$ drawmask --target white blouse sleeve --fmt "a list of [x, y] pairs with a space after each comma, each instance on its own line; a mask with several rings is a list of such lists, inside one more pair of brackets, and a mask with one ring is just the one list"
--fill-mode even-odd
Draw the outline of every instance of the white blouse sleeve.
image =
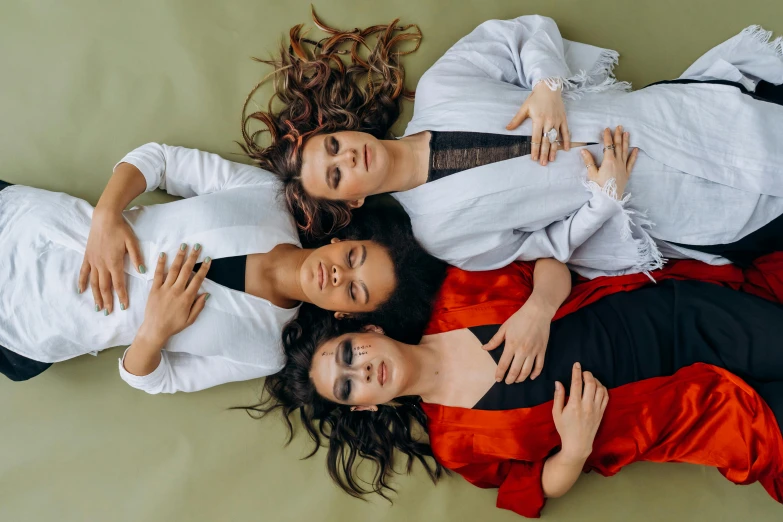
[[166, 190], [169, 194], [186, 198], [259, 183], [267, 179], [273, 174], [257, 167], [229, 161], [217, 155], [194, 149], [155, 143], [147, 143], [128, 153], [119, 163], [129, 163], [137, 167], [146, 179], [148, 192], [159, 188]]
[[572, 76], [565, 57], [564, 43], [556, 23], [551, 18], [534, 15], [508, 20], [490, 20], [483, 23], [453, 46], [427, 73], [434, 76], [483, 76], [531, 90], [539, 81], [547, 81], [550, 87], [563, 86], [563, 81]]
[[219, 356], [202, 356], [181, 352], [170, 352], [164, 349], [162, 353], [161, 362], [153, 372], [144, 376], [137, 376], [130, 373], [124, 368], [123, 361], [125, 354], [119, 360], [119, 369], [122, 379], [133, 387], [151, 394], [183, 392], [194, 392], [230, 382], [244, 381], [263, 377], [280, 371], [281, 368], [266, 368], [259, 366], [236, 362]]

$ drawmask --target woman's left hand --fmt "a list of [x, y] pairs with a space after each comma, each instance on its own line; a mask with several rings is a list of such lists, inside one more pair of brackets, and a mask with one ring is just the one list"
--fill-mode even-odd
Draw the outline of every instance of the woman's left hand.
[[496, 371], [496, 381], [500, 382], [506, 374], [505, 383], [510, 384], [524, 381], [529, 375], [533, 380], [542, 372], [553, 314], [529, 299], [521, 308], [504, 323], [490, 341], [482, 348], [488, 351], [495, 350], [505, 339], [505, 347]]
[[[565, 106], [562, 97], [562, 89], [552, 91], [545, 81], [541, 81], [534, 88], [530, 95], [506, 128], [513, 131], [528, 118], [532, 118], [532, 128], [531, 141], [532, 145], [531, 156], [532, 161], [540, 161], [540, 165], [545, 165], [550, 161], [555, 161], [558, 145], [562, 144], [566, 151], [570, 150], [570, 135], [567, 122]], [[545, 134], [553, 128], [558, 132], [557, 142], [551, 144]]]

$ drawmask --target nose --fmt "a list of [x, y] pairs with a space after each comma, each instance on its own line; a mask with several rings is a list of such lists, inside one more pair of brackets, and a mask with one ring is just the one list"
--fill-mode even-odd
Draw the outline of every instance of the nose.
[[358, 153], [356, 149], [350, 148], [346, 148], [340, 153], [338, 157], [340, 161], [343, 165], [351, 168], [355, 168], [357, 164], [358, 158]]
[[373, 373], [372, 368], [372, 364], [368, 363], [362, 369], [362, 376], [365, 381], [365, 382], [369, 383], [371, 382]]
[[331, 279], [333, 286], [339, 286], [341, 283], [344, 275], [342, 269], [337, 266], [338, 265], [333, 265], [332, 268]]

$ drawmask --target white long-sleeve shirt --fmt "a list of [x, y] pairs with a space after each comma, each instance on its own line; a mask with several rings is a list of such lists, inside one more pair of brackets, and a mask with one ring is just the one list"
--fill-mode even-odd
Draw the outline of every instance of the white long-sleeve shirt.
[[[511, 132], [505, 128], [538, 81], [562, 81], [572, 142], [600, 142], [603, 128], [623, 125], [641, 152], [626, 189], [632, 198], [621, 204], [594, 185], [586, 186], [586, 168], [577, 150], [558, 152], [557, 160], [543, 167], [524, 156], [471, 169], [393, 195], [410, 215], [415, 236], [432, 255], [467, 270], [489, 270], [515, 262], [553, 256], [587, 277], [638, 272], [658, 267], [662, 256], [692, 257], [713, 263], [726, 263], [725, 259], [672, 246], [670, 242], [701, 245], [732, 243], [783, 213], [783, 146], [783, 107], [744, 96], [736, 87], [712, 84], [660, 85], [632, 92], [609, 76], [618, 53], [562, 39], [554, 21], [540, 16], [524, 16], [511, 20], [485, 22], [454, 45], [423, 76], [417, 86], [414, 113], [404, 135], [428, 131], [461, 131], [530, 136], [532, 131], [530, 119]], [[762, 29], [753, 26], [702, 56], [683, 76], [693, 79], [728, 79], [754, 88], [753, 78], [783, 84], [783, 53]], [[591, 149], [598, 165], [602, 162], [601, 145]]]
[[[91, 290], [78, 294], [76, 286], [90, 228], [93, 207], [85, 201], [66, 194], [13, 185], [0, 192], [0, 285], [0, 345], [25, 356], [42, 362], [57, 362], [111, 347], [130, 344], [142, 322], [154, 270], [139, 275], [126, 258], [127, 287], [130, 303], [128, 310], [121, 312], [116, 296], [112, 315], [95, 313]], [[180, 243], [203, 244], [202, 257], [218, 258], [267, 252], [283, 242], [299, 246], [295, 224], [277, 195], [279, 185], [272, 174], [252, 166], [231, 162], [211, 153], [151, 143], [130, 152], [122, 161], [135, 165], [145, 177], [148, 191], [163, 187], [170, 194], [187, 198], [169, 203], [131, 209], [123, 214], [138, 238], [145, 266], [154, 267], [159, 253], [165, 251], [172, 260]], [[170, 339], [163, 350], [161, 364], [147, 376], [133, 376], [119, 364], [121, 377], [129, 384], [150, 393], [172, 393], [178, 391], [195, 391], [228, 382], [258, 378], [278, 371], [285, 362], [280, 339], [283, 326], [296, 315], [297, 309], [282, 309], [263, 299], [205, 280], [201, 290], [212, 295], [195, 323]]]

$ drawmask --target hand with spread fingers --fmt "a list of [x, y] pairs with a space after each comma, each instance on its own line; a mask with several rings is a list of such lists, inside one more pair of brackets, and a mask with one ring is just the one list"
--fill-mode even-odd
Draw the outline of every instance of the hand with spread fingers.
[[532, 92], [506, 128], [513, 131], [528, 118], [532, 118], [531, 151], [531, 159], [543, 165], [555, 160], [557, 150], [561, 147], [568, 152], [571, 144], [564, 103], [562, 96], [562, 89], [551, 90], [546, 81], [541, 81], [534, 87]]
[[634, 148], [629, 155], [630, 136], [628, 132], [623, 132], [623, 126], [617, 126], [613, 134], [609, 128], [605, 129], [603, 134], [604, 150], [603, 161], [599, 168], [590, 152], [584, 149], [581, 153], [588, 171], [588, 179], [596, 183], [603, 188], [613, 179], [616, 185], [616, 198], [621, 199], [638, 155], [638, 148]]
[[553, 405], [553, 416], [556, 429], [561, 439], [561, 454], [577, 460], [585, 460], [592, 451], [592, 445], [609, 401], [609, 395], [607, 389], [588, 371], [582, 372], [580, 363], [575, 363], [572, 370], [572, 379], [568, 401], [565, 405], [565, 392], [563, 384], [557, 381]]
[[150, 293], [146, 307], [144, 319], [137, 336], [148, 341], [150, 345], [162, 347], [170, 337], [180, 332], [193, 323], [204, 308], [209, 295], [198, 293], [211, 265], [211, 258], [206, 258], [197, 273], [192, 275], [192, 271], [198, 260], [201, 248], [197, 243], [186, 258], [187, 246], [183, 242], [167, 274], [164, 274], [166, 256], [162, 252], [159, 256]]

